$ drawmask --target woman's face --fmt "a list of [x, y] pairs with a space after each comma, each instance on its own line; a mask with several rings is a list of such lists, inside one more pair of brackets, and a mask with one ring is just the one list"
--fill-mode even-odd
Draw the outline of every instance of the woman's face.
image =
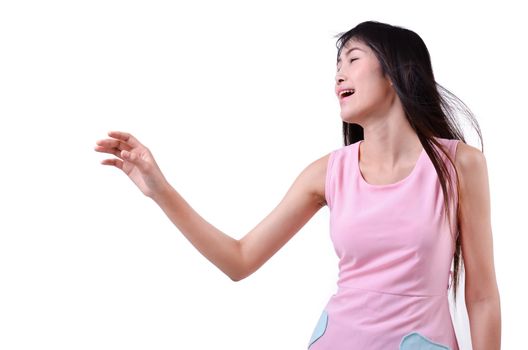
[[[335, 89], [341, 108], [341, 117], [343, 121], [350, 123], [356, 123], [361, 125], [363, 121], [373, 117], [382, 117], [389, 108], [395, 93], [391, 86], [390, 80], [383, 76], [381, 65], [372, 50], [366, 44], [351, 38], [342, 49], [340, 56], [337, 62], [336, 83]], [[343, 98], [340, 92], [343, 89], [350, 89], [355, 90], [353, 94]]]

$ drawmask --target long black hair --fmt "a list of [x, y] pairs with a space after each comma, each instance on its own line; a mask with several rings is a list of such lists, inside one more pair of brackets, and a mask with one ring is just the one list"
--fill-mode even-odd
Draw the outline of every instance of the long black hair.
[[[429, 156], [437, 172], [443, 193], [445, 214], [451, 224], [452, 219], [449, 209], [449, 202], [456, 195], [456, 241], [453, 262], [454, 268], [452, 288], [455, 302], [457, 289], [459, 282], [460, 272], [464, 265], [461, 253], [459, 189], [458, 173], [454, 165], [454, 161], [449, 154], [435, 138], [456, 139], [466, 143], [462, 130], [458, 123], [456, 112], [458, 110], [469, 119], [471, 124], [477, 131], [483, 151], [483, 144], [481, 130], [475, 117], [468, 107], [457, 97], [435, 81], [429, 52], [424, 42], [418, 34], [405, 28], [375, 21], [365, 21], [346, 32], [337, 34], [338, 39], [336, 45], [338, 49], [337, 58], [339, 58], [343, 48], [350, 39], [360, 41], [370, 47], [379, 61], [384, 75], [389, 77], [398, 96], [401, 101], [407, 119], [417, 134], [424, 149]], [[364, 139], [363, 129], [359, 124], [343, 122], [343, 130], [344, 146], [348, 145]], [[456, 181], [452, 179], [450, 174], [439, 153], [435, 150], [438, 146], [451, 163], [456, 175]], [[456, 193], [452, 193], [456, 187]]]

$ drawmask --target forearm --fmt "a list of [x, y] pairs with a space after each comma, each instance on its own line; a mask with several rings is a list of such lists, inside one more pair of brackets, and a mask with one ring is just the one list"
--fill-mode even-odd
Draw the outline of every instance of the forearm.
[[496, 297], [492, 297], [474, 302], [466, 301], [466, 305], [470, 322], [471, 338], [473, 350], [496, 350], [500, 349], [501, 343], [501, 321], [500, 300], [498, 294]]
[[173, 187], [167, 184], [166, 189], [152, 197], [152, 198], [160, 207], [174, 224], [199, 252], [233, 280], [237, 282], [243, 274], [240, 249], [238, 240], [225, 234], [209, 223], [196, 212]]

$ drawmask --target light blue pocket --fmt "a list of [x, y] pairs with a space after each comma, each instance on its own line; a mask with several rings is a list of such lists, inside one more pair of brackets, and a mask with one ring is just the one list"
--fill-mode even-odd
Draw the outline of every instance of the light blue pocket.
[[402, 350], [451, 350], [449, 347], [436, 343], [417, 332], [413, 332], [408, 334], [402, 338], [399, 349]]
[[323, 310], [323, 311], [316, 325], [315, 329], [314, 329], [310, 340], [308, 345], [308, 349], [309, 349], [311, 345], [325, 333], [327, 327], [328, 321], [328, 314], [326, 310]]

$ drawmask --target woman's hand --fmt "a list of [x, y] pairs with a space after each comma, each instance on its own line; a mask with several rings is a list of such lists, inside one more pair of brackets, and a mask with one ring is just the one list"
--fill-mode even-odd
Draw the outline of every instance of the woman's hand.
[[145, 196], [153, 198], [167, 189], [169, 185], [154, 159], [149, 149], [140, 143], [135, 137], [128, 133], [116, 131], [111, 131], [107, 134], [112, 138], [97, 141], [97, 145], [94, 149], [98, 152], [114, 154], [117, 158], [102, 160], [101, 164], [114, 166], [122, 170], [139, 188]]

